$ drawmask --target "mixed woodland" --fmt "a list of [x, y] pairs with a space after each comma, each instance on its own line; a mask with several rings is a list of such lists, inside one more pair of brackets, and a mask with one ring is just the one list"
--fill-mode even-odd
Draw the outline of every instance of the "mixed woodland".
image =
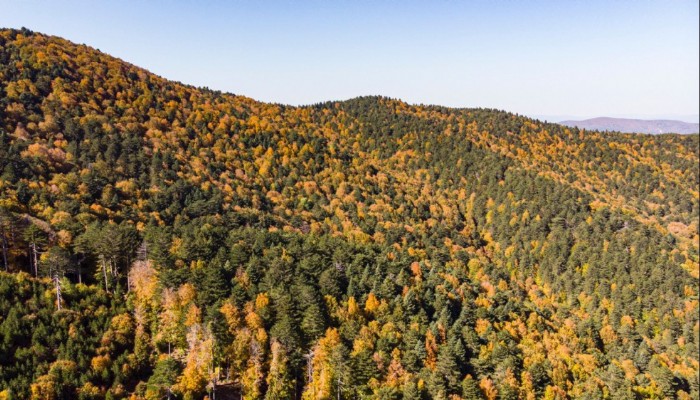
[[700, 399], [699, 361], [700, 329], [698, 304], [700, 192], [699, 136], [626, 134], [578, 130], [492, 109], [462, 109], [410, 104], [386, 97], [365, 97], [297, 107], [259, 102], [245, 97], [170, 81], [92, 48], [27, 30], [0, 29], [0, 399], [474, 399]]

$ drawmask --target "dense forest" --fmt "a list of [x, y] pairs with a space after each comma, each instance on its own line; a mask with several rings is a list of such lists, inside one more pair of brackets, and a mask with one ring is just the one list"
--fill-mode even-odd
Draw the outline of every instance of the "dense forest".
[[91, 48], [30, 31], [5, 29], [0, 33], [0, 399], [580, 399], [700, 398], [699, 362], [700, 328], [698, 311], [700, 176], [698, 135], [638, 135], [579, 130], [490, 109], [461, 109], [409, 104], [381, 96], [295, 107], [273, 104], [169, 81]]

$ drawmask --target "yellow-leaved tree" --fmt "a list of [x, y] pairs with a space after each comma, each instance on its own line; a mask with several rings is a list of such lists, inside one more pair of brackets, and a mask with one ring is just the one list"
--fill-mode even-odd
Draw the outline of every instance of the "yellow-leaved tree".
[[194, 324], [189, 328], [187, 336], [188, 350], [186, 357], [186, 365], [174, 388], [176, 392], [182, 393], [186, 400], [199, 398], [207, 388], [207, 384], [211, 382], [214, 374], [213, 358], [214, 338], [209, 328], [198, 324]]
[[313, 349], [311, 360], [311, 376], [303, 395], [303, 400], [319, 400], [332, 399], [336, 394], [337, 386], [337, 382], [340, 375], [340, 369], [342, 361], [342, 350], [340, 336], [336, 328], [329, 328]]
[[289, 368], [289, 364], [287, 355], [287, 351], [281, 343], [274, 339], [271, 341], [271, 358], [269, 370], [266, 381], [268, 388], [265, 397], [268, 400], [279, 400], [288, 399], [293, 396], [294, 387]]

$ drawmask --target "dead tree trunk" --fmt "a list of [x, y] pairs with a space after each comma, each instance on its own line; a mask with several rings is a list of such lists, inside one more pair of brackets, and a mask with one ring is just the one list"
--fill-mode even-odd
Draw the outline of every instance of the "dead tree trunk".
[[35, 277], [38, 277], [38, 252], [36, 244], [36, 242], [32, 242], [31, 245], [32, 256], [33, 262], [34, 273]]
[[109, 292], [108, 282], [107, 269], [106, 261], [104, 257], [105, 256], [100, 255], [99, 257], [104, 279], [105, 286], [105, 290], [108, 294]]
[[54, 272], [53, 280], [55, 285], [57, 304], [57, 309], [60, 310], [62, 309], [62, 305], [61, 288], [60, 280], [57, 271], [55, 274]]

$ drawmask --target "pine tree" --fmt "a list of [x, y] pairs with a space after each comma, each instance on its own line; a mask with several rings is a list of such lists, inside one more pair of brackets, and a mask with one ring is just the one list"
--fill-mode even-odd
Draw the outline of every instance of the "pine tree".
[[484, 397], [481, 391], [477, 382], [473, 379], [471, 375], [467, 375], [462, 382], [462, 397], [466, 400], [476, 400], [483, 399]]
[[66, 272], [70, 265], [69, 253], [64, 249], [58, 246], [54, 246], [41, 256], [41, 269], [45, 271], [44, 274], [52, 279], [56, 296], [56, 306], [58, 310], [62, 309], [63, 298], [62, 297], [62, 280]]
[[32, 268], [34, 276], [38, 278], [39, 272], [39, 258], [44, 249], [47, 244], [48, 240], [44, 232], [34, 224], [30, 223], [30, 225], [24, 230], [23, 235], [24, 240], [29, 244], [29, 252], [30, 264]]

